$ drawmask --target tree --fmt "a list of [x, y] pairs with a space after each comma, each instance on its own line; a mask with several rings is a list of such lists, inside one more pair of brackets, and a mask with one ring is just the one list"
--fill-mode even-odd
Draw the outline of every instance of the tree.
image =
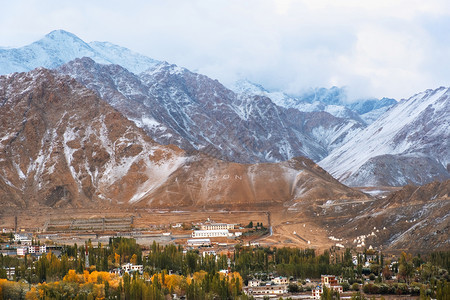
[[134, 265], [138, 264], [137, 263], [137, 255], [135, 254], [133, 254], [130, 260], [130, 263]]
[[293, 283], [292, 283], [288, 285], [288, 292], [291, 293], [298, 293], [299, 291], [299, 286], [297, 284]]
[[414, 273], [414, 267], [411, 261], [411, 257], [410, 253], [409, 255], [402, 251], [401, 256], [399, 262], [399, 275], [403, 278], [404, 278], [407, 283], [409, 283], [410, 279]]

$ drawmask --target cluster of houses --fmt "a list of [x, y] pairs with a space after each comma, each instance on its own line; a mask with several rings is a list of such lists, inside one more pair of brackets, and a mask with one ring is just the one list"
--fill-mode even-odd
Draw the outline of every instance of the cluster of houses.
[[35, 246], [31, 245], [33, 246], [21, 247], [16, 248], [16, 252], [18, 256], [23, 256], [27, 254], [42, 254], [47, 252], [47, 246], [43, 245], [39, 246]]
[[[289, 290], [289, 282], [288, 278], [284, 277], [275, 277], [269, 282], [265, 282], [260, 280], [254, 279], [249, 281], [247, 286], [243, 288], [246, 295], [252, 296], [256, 298], [266, 297], [280, 297], [288, 294]], [[340, 294], [344, 293], [343, 292], [343, 287], [339, 284], [337, 279], [335, 275], [321, 275], [321, 283], [316, 286], [312, 291], [310, 298], [315, 299], [320, 299], [323, 292], [325, 286], [330, 290], [336, 291]]]

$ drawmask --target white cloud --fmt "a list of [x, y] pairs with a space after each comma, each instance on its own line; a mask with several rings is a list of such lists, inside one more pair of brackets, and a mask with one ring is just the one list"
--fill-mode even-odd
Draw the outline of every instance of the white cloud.
[[259, 82], [272, 89], [285, 89], [295, 93], [310, 87], [338, 85], [347, 86], [353, 97], [366, 96], [387, 96], [399, 98], [407, 97], [425, 88], [433, 88], [439, 85], [449, 85], [450, 63], [447, 58], [450, 46], [449, 29], [450, 2], [443, 0], [380, 0], [374, 1], [340, 0], [314, 0], [306, 1], [284, 0], [250, 0], [138, 1], [48, 1], [25, 0], [21, 1], [3, 1], [0, 13], [0, 46], [21, 46], [38, 39], [53, 29], [64, 29], [72, 32], [87, 41], [97, 40], [113, 42], [157, 59], [164, 60], [198, 71], [227, 83], [240, 76]]

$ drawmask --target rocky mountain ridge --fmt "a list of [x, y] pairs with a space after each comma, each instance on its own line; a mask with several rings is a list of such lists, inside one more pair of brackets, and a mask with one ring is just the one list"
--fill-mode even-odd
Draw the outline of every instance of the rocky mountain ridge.
[[321, 166], [327, 170], [340, 181], [352, 186], [376, 186], [381, 185], [402, 186], [410, 183], [417, 184], [423, 184], [435, 180], [444, 180], [450, 178], [450, 89], [442, 87], [434, 90], [427, 90], [401, 102], [391, 109], [379, 119], [349, 140], [345, 145], [334, 150], [330, 155], [320, 162]]
[[3, 134], [0, 141], [0, 202], [3, 207], [29, 208], [34, 206], [55, 207], [108, 207], [120, 205], [158, 208], [185, 207], [193, 209], [222, 206], [243, 208], [271, 203], [283, 206], [314, 198], [347, 198], [368, 199], [366, 195], [342, 185], [309, 159], [300, 158], [279, 164], [243, 165], [221, 161], [198, 153], [189, 155], [174, 145], [163, 146], [154, 142], [143, 131], [91, 91], [70, 77], [41, 68], [27, 73], [16, 73], [0, 77], [0, 129]]
[[72, 76], [80, 82], [95, 91], [104, 99], [143, 129], [156, 141], [163, 144], [172, 143], [188, 151], [198, 150], [212, 156], [230, 161], [248, 163], [285, 161], [297, 156], [306, 156], [315, 160], [325, 157], [329, 151], [344, 143], [350, 136], [361, 129], [363, 125], [356, 122], [334, 117], [324, 112], [303, 113], [293, 109], [286, 109], [275, 105], [269, 98], [262, 96], [241, 96], [226, 88], [217, 81], [177, 66], [164, 63], [159, 64], [138, 75], [129, 72], [119, 66], [98, 64], [87, 58], [81, 58], [68, 63], [58, 68], [58, 72]]
[[[12, 211], [26, 211], [37, 207], [44, 213], [49, 209], [63, 212], [65, 208], [116, 211], [128, 210], [138, 214], [139, 210], [157, 209], [196, 212], [221, 211], [227, 214], [232, 210], [274, 212], [295, 222], [304, 222], [337, 237], [346, 239], [346, 246], [355, 247], [362, 238], [369, 245], [381, 246], [385, 249], [409, 249], [420, 251], [448, 248], [449, 182], [435, 183], [422, 187], [408, 187], [384, 199], [376, 199], [341, 184], [310, 159], [299, 157], [280, 163], [238, 164], [215, 159], [200, 153], [189, 154], [173, 145], [163, 146], [150, 139], [145, 132], [102, 99], [94, 92], [70, 77], [41, 68], [27, 73], [16, 73], [0, 77], [0, 129], [3, 134], [0, 140], [0, 193], [1, 217]], [[282, 222], [276, 226], [285, 226]]]
[[231, 87], [235, 92], [248, 95], [262, 95], [270, 98], [273, 102], [279, 106], [287, 108], [294, 108], [303, 112], [327, 112], [338, 118], [342, 118], [351, 120], [368, 125], [374, 121], [390, 108], [398, 102], [393, 99], [386, 98], [380, 99], [363, 99], [356, 101], [348, 102], [345, 88], [339, 88], [334, 86], [328, 89], [322, 88], [312, 89], [301, 94], [294, 95], [283, 92], [268, 91], [262, 86], [254, 83], [248, 80], [237, 80]]
[[[214, 80], [180, 67], [148, 58], [121, 47], [105, 42], [86, 43], [71, 33], [57, 30], [31, 45], [15, 49], [0, 49], [0, 72], [26, 71], [38, 66], [59, 67], [59, 71], [72, 76], [91, 89], [140, 127], [152, 138], [161, 144], [174, 144], [189, 152], [200, 151], [212, 156], [230, 161], [250, 163], [285, 161], [297, 156], [306, 156], [318, 162], [340, 180], [351, 185], [388, 185], [399, 186], [409, 183], [423, 184], [433, 180], [449, 178], [448, 150], [449, 132], [448, 96], [436, 99], [425, 96], [415, 100], [404, 100], [396, 105], [393, 99], [369, 100], [353, 103], [345, 103], [345, 89], [335, 87], [328, 89], [315, 89], [298, 96], [266, 91], [263, 87], [246, 82], [241, 84], [239, 93], [235, 93]], [[94, 61], [88, 59], [72, 60], [84, 56], [91, 57]], [[431, 104], [430, 108], [421, 106], [421, 102]], [[415, 104], [408, 108], [407, 101]]]

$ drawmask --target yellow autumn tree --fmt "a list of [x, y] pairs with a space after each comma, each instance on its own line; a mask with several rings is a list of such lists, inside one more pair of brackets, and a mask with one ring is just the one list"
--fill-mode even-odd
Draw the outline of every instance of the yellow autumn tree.
[[34, 287], [33, 287], [26, 293], [25, 298], [27, 300], [38, 300], [39, 298], [39, 294], [36, 288]]
[[205, 271], [201, 270], [201, 271], [196, 272], [193, 274], [193, 278], [196, 282], [200, 282], [204, 280], [204, 279], [208, 273]]
[[63, 281], [72, 282], [79, 282], [79, 277], [75, 270], [71, 269], [70, 269], [67, 274], [67, 275], [64, 276]]
[[120, 262], [121, 264], [120, 259], [120, 255], [116, 253], [114, 255], [114, 261], [115, 259], [116, 266], [120, 266]]
[[85, 270], [83, 272], [83, 279], [85, 283], [88, 283], [89, 281], [89, 271]]
[[180, 291], [181, 284], [184, 278], [183, 276], [177, 275], [169, 275], [165, 276], [165, 286], [171, 291], [173, 290], [175, 293], [179, 293]]
[[133, 254], [130, 260], [130, 263], [134, 265], [138, 264], [137, 263], [137, 255], [135, 254]]

